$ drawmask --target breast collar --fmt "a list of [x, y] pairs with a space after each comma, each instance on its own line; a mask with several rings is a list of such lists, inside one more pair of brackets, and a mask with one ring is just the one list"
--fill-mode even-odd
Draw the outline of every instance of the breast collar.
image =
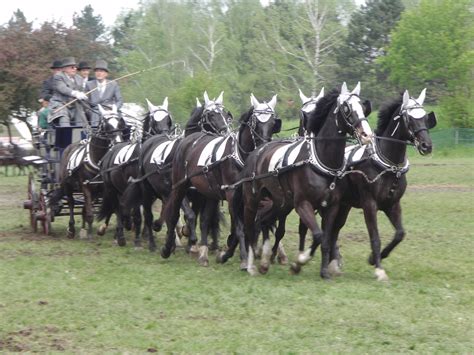
[[373, 153], [371, 154], [371, 158], [379, 167], [383, 169], [390, 170], [395, 173], [399, 176], [408, 172], [409, 168], [409, 160], [407, 159], [401, 164], [397, 165], [390, 161], [386, 158], [380, 153], [380, 149], [375, 139], [372, 142], [373, 149]]
[[316, 151], [315, 144], [314, 134], [311, 133], [311, 135], [305, 137], [305, 139], [309, 145], [309, 154], [310, 152], [309, 162], [314, 168], [326, 175], [334, 177], [342, 177], [347, 168], [347, 161], [345, 157], [344, 158], [343, 165], [338, 169], [333, 169], [328, 167], [323, 164], [318, 155]]

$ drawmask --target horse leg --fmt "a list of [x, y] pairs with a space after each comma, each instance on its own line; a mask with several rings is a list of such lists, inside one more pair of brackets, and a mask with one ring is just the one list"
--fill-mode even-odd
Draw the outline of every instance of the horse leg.
[[109, 213], [106, 218], [104, 222], [98, 227], [97, 231], [97, 235], [101, 236], [105, 235], [106, 232], [109, 224], [112, 213]]
[[153, 215], [152, 211], [153, 199], [150, 193], [143, 193], [143, 205], [144, 221], [143, 234], [143, 238], [148, 240], [148, 245], [150, 252], [156, 251], [156, 245], [155, 240], [152, 229], [153, 223]]
[[377, 209], [376, 202], [371, 199], [365, 199], [363, 207], [364, 216], [370, 239], [371, 246], [373, 259], [373, 263], [375, 267], [375, 275], [378, 281], [388, 281], [388, 277], [385, 271], [381, 265], [381, 246], [377, 223]]
[[134, 243], [135, 247], [136, 248], [141, 248], [141, 236], [140, 238], [141, 232], [142, 217], [141, 214], [140, 205], [138, 205], [134, 207], [133, 218], [135, 237]]
[[69, 209], [69, 223], [67, 231], [68, 238], [72, 238], [71, 239], [75, 237], [75, 229], [74, 208], [74, 200], [73, 196], [72, 191], [70, 191], [66, 193]]
[[172, 190], [170, 197], [167, 201], [165, 207], [164, 205], [161, 212], [165, 214], [167, 226], [167, 234], [166, 241], [165, 245], [161, 249], [161, 256], [164, 258], [168, 258], [174, 250], [176, 246], [175, 241], [175, 228], [179, 218], [179, 212], [182, 201], [186, 195], [187, 185], [183, 184]]
[[[342, 275], [341, 267], [342, 265], [342, 258], [339, 252], [339, 249], [337, 245], [337, 241], [339, 236], [340, 231], [345, 224], [346, 221], [351, 208], [350, 206], [346, 205], [341, 205], [338, 213], [334, 222], [331, 240], [331, 245], [329, 269], [329, 273], [333, 276], [338, 276]], [[325, 225], [323, 225], [323, 229], [326, 233]]]
[[[387, 216], [395, 229], [395, 233], [393, 238], [391, 242], [384, 248], [381, 254], [381, 258], [383, 259], [389, 256], [392, 250], [403, 240], [405, 235], [405, 231], [402, 224], [402, 215], [401, 206], [399, 202], [398, 202], [385, 211], [384, 211]], [[368, 261], [372, 265], [374, 265], [374, 258], [372, 254]]]
[[[245, 240], [244, 245], [247, 250], [248, 247], [248, 253], [247, 272], [252, 276], [257, 275], [257, 270], [255, 264], [255, 258], [257, 246], [257, 242], [258, 236], [255, 229], [255, 218], [257, 214], [258, 206], [253, 206], [247, 203], [244, 208], [244, 230]], [[269, 250], [269, 243], [267, 245]], [[270, 241], [267, 239], [268, 243]]]
[[300, 255], [304, 254], [305, 248], [305, 241], [308, 228], [303, 222], [300, 217], [299, 222], [298, 232], [299, 234], [299, 253]]
[[93, 204], [92, 193], [91, 189], [87, 186], [83, 184], [84, 203], [85, 211], [85, 219], [87, 223], [88, 226], [87, 231], [87, 238], [91, 240], [93, 238], [92, 231], [93, 217], [94, 219], [93, 208]]
[[313, 237], [313, 243], [311, 247], [303, 253], [298, 256], [296, 263], [291, 263], [291, 272], [296, 274], [300, 272], [302, 267], [310, 261], [314, 253], [313, 248], [315, 249], [315, 245], [320, 245], [323, 237], [323, 233], [316, 221], [314, 213], [314, 209], [311, 203], [307, 199], [295, 204], [295, 209], [300, 217], [300, 222], [302, 222], [311, 230]]
[[116, 211], [116, 215], [117, 223], [115, 237], [118, 245], [122, 247], [126, 245], [126, 240], [124, 236], [123, 217], [122, 211], [120, 207], [117, 207]]
[[[269, 230], [269, 226], [262, 226], [261, 230], [262, 232], [262, 243], [261, 254], [260, 252], [261, 259], [259, 268], [259, 272], [262, 274], [266, 274], [268, 271], [270, 267], [272, 255], [272, 250], [270, 246]], [[257, 235], [255, 238], [257, 246], [258, 244], [258, 233], [257, 231]]]
[[202, 212], [200, 220], [201, 237], [199, 251], [199, 256], [198, 261], [201, 266], [209, 266], [208, 253], [208, 237], [210, 229], [211, 224], [215, 222], [210, 220], [216, 215], [218, 208], [219, 201], [210, 200], [208, 199]]
[[[197, 247], [196, 224], [196, 215], [190, 205], [189, 201], [187, 197], [185, 197], [181, 205], [181, 208], [184, 214], [185, 224], [183, 228], [183, 235], [187, 235], [188, 239], [188, 243], [187, 252], [193, 252], [193, 248]], [[184, 232], [184, 228], [186, 228], [186, 233]]]
[[285, 234], [285, 231], [287, 214], [284, 215], [280, 217], [278, 222], [278, 226], [275, 232], [275, 241], [274, 245], [272, 249], [272, 263], [276, 256], [280, 265], [287, 265], [288, 261], [288, 258], [283, 247], [281, 241]]

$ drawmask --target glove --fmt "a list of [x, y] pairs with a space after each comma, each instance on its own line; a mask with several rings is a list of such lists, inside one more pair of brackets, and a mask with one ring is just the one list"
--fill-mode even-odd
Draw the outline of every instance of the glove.
[[83, 100], [88, 100], [88, 96], [84, 93], [79, 91], [72, 91], [71, 95], [75, 97], [76, 99]]

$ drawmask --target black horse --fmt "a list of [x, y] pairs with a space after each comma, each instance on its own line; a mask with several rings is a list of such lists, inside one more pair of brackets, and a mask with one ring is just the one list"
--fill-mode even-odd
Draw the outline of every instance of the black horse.
[[251, 98], [252, 108], [241, 116], [238, 132], [232, 132], [224, 136], [205, 133], [192, 134], [184, 139], [179, 146], [174, 158], [172, 176], [173, 188], [171, 196], [166, 206], [167, 212], [166, 219], [168, 230], [166, 245], [161, 250], [162, 257], [168, 258], [175, 247], [174, 240], [174, 227], [178, 219], [179, 205], [191, 186], [197, 190], [205, 201], [204, 209], [201, 213], [201, 238], [199, 254], [199, 263], [204, 266], [208, 266], [208, 244], [207, 239], [212, 218], [216, 213], [220, 201], [225, 199], [228, 203], [231, 221], [231, 235], [234, 230], [232, 203], [233, 190], [225, 190], [222, 186], [234, 183], [249, 153], [262, 144], [271, 140], [272, 134], [281, 131], [281, 122], [276, 116], [274, 109], [276, 102], [276, 95], [267, 103], [259, 103], [252, 93]]
[[[182, 135], [161, 134], [148, 139], [143, 145], [139, 165], [140, 169], [138, 183], [131, 184], [124, 193], [123, 204], [131, 206], [141, 203], [143, 207], [145, 223], [144, 228], [144, 237], [148, 238], [150, 251], [156, 250], [156, 245], [152, 230], [159, 231], [164, 221], [163, 208], [159, 220], [153, 221], [152, 205], [157, 198], [162, 201], [164, 207], [171, 193], [171, 169], [174, 156], [178, 146], [183, 139]], [[186, 134], [200, 134], [201, 130], [210, 134], [217, 134], [221, 132], [228, 132], [228, 124], [232, 118], [230, 114], [223, 106], [223, 92], [214, 100], [210, 100], [206, 92], [204, 94], [205, 106], [197, 106], [193, 111], [185, 129]], [[195, 244], [197, 239], [195, 235], [195, 214], [191, 208], [187, 199], [183, 199], [182, 207], [190, 235], [189, 240], [190, 245]]]
[[118, 143], [122, 141], [122, 132], [125, 127], [125, 122], [120, 118], [115, 104], [110, 111], [104, 110], [99, 104], [99, 110], [102, 118], [96, 131], [92, 133], [89, 139], [69, 145], [65, 150], [61, 158], [59, 175], [60, 187], [53, 192], [51, 202], [52, 206], [57, 205], [62, 197], [66, 196], [70, 213], [70, 217], [68, 231], [68, 237], [75, 238], [75, 229], [74, 210], [75, 200], [73, 194], [76, 192], [83, 192], [84, 203], [82, 212], [83, 216], [83, 232], [87, 222], [87, 238], [92, 239], [93, 207], [94, 199], [100, 195], [100, 190], [96, 185], [91, 183], [99, 174], [99, 162], [107, 152], [111, 145]]
[[[254, 261], [256, 242], [255, 220], [260, 200], [267, 198], [271, 199], [274, 207], [279, 209], [280, 215], [285, 218], [294, 207], [302, 221], [311, 229], [314, 241], [323, 243], [321, 273], [322, 278], [329, 278], [328, 270], [329, 258], [329, 237], [318, 227], [313, 211], [318, 210], [323, 218], [323, 227], [330, 227], [337, 213], [342, 192], [344, 188], [339, 178], [344, 170], [344, 153], [346, 134], [350, 134], [358, 138], [361, 143], [368, 143], [372, 134], [365, 117], [370, 113], [370, 102], [361, 102], [359, 98], [360, 84], [351, 93], [344, 82], [341, 91], [333, 90], [318, 101], [316, 110], [308, 116], [307, 127], [308, 136], [291, 141], [276, 141], [268, 144], [250, 155], [240, 177], [242, 184], [237, 187], [233, 203], [239, 217], [236, 226], [238, 235], [244, 231], [249, 253], [247, 271], [252, 275], [257, 273]], [[264, 244], [260, 272], [264, 273], [268, 271], [271, 251], [268, 239]]]
[[[383, 106], [379, 112], [378, 124], [372, 144], [364, 147], [352, 147], [347, 149], [348, 161], [351, 171], [345, 178], [348, 182], [348, 187], [344, 192], [339, 210], [332, 231], [328, 231], [331, 235], [331, 249], [337, 251], [336, 245], [339, 233], [345, 222], [352, 207], [362, 208], [369, 235], [372, 252], [369, 258], [369, 263], [375, 266], [375, 277], [381, 282], [389, 279], [381, 265], [381, 259], [388, 257], [391, 251], [403, 240], [405, 233], [402, 223], [402, 214], [400, 201], [407, 187], [406, 175], [409, 165], [406, 155], [406, 144], [413, 144], [422, 155], [429, 154], [432, 149], [432, 144], [428, 130], [436, 126], [436, 118], [433, 112], [427, 114], [423, 108], [426, 90], [425, 88], [417, 99], [411, 98], [408, 91], [395, 100]], [[379, 210], [383, 211], [395, 229], [395, 234], [392, 241], [381, 251], [381, 246], [377, 223], [377, 214]], [[335, 274], [340, 274], [339, 264], [337, 260], [337, 252], [332, 252], [330, 271]], [[302, 230], [300, 237], [304, 239], [307, 230]], [[314, 253], [316, 245], [313, 244], [310, 253]]]
[[[138, 178], [139, 170], [139, 166], [138, 162], [141, 150], [142, 142], [146, 138], [161, 134], [169, 134], [172, 129], [172, 119], [168, 109], [168, 98], [165, 98], [161, 106], [155, 106], [147, 98], [148, 112], [144, 118], [136, 117], [137, 120], [131, 141], [118, 144], [113, 147], [106, 153], [101, 162], [101, 174], [103, 182], [103, 195], [101, 207], [98, 216], [99, 220], [106, 219], [105, 223], [99, 227], [98, 234], [104, 234], [111, 214], [115, 213], [117, 217], [116, 238], [118, 245], [125, 246], [126, 242], [123, 231], [124, 223], [128, 230], [131, 227], [129, 218], [124, 219], [120, 202], [123, 194], [128, 186], [130, 179]], [[135, 246], [140, 248], [141, 244], [140, 234], [141, 224], [141, 219], [140, 204], [127, 206], [128, 209], [133, 211], [133, 223], [135, 231]]]

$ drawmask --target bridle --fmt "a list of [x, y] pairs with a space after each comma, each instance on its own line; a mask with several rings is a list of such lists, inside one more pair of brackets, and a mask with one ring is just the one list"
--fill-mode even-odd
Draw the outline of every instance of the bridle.
[[[149, 112], [149, 117], [150, 121], [149, 126], [149, 132], [146, 133], [155, 134], [163, 134], [170, 131], [171, 129], [173, 119], [171, 113], [170, 115], [169, 111], [161, 107], [158, 107], [154, 110]], [[159, 132], [153, 128], [155, 128], [155, 121], [157, 125], [157, 123], [162, 121], [166, 119], [167, 121], [167, 126], [168, 130], [166, 131], [163, 130]], [[156, 120], [154, 116], [159, 112], [164, 112], [165, 114], [161, 120]]]
[[[212, 109], [205, 108], [198, 123], [202, 131], [209, 134], [219, 134], [221, 130], [216, 126], [210, 118], [211, 114], [218, 114], [222, 118], [228, 133], [229, 129], [229, 125], [232, 121], [232, 115], [224, 110], [224, 106], [218, 103], [214, 104]], [[205, 125], [208, 125], [211, 129], [211, 131], [205, 129]], [[224, 114], [226, 112], [229, 117], [227, 119]]]
[[[257, 137], [260, 142], [264, 143], [269, 142], [272, 138], [266, 138], [262, 136], [262, 135], [258, 133], [257, 128], [258, 122], [263, 123], [268, 122], [276, 117], [275, 111], [267, 104], [267, 108], [258, 110], [254, 108], [252, 114], [247, 122], [241, 123], [249, 128], [252, 139], [254, 150], [257, 146]], [[268, 115], [268, 119], [264, 120], [259, 119], [259, 115]]]
[[[358, 133], [357, 134], [356, 126], [361, 125], [362, 122], [368, 120], [367, 117], [357, 117], [357, 119], [353, 119], [354, 115], [354, 111], [352, 106], [349, 102], [351, 97], [355, 97], [359, 98], [359, 96], [355, 94], [350, 94], [347, 99], [342, 102], [337, 101], [337, 106], [335, 110], [334, 109], [334, 114], [336, 114], [335, 121], [337, 127], [340, 127], [338, 117], [342, 115], [343, 120], [351, 135], [355, 135], [360, 145], [362, 145], [362, 143]], [[339, 134], [344, 135], [345, 133], [340, 129], [338, 131]]]

